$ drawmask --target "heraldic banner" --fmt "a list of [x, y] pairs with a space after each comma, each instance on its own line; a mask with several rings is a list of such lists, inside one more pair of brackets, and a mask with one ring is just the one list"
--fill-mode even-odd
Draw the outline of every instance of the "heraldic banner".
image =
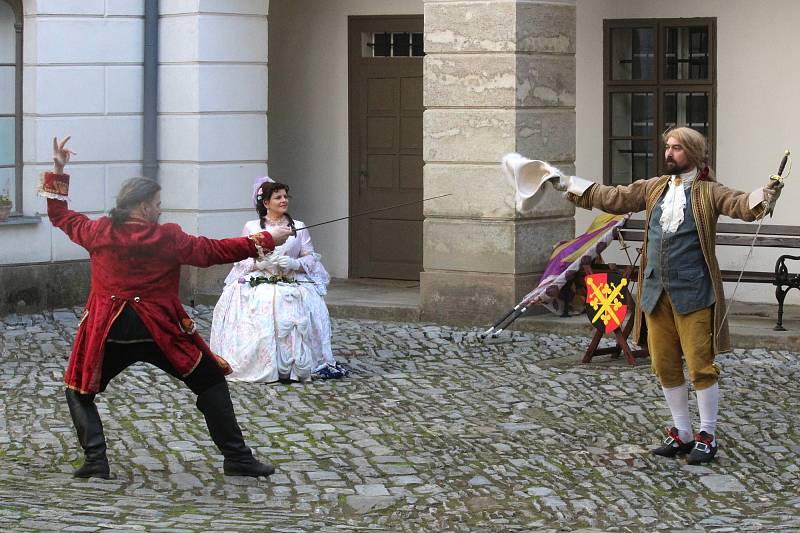
[[594, 327], [607, 333], [611, 333], [621, 327], [626, 317], [628, 308], [627, 303], [630, 297], [627, 290], [628, 280], [617, 273], [596, 273], [585, 276], [587, 294], [586, 301], [586, 314]]

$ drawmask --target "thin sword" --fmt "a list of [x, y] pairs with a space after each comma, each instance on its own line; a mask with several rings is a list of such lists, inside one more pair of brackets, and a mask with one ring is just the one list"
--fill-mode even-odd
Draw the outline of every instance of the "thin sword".
[[296, 231], [307, 229], [335, 222], [348, 219], [385, 211], [401, 207], [422, 203], [427, 201], [453, 195], [449, 193], [411, 202], [404, 203], [367, 211], [348, 216], [338, 218], [331, 220], [310, 225], [299, 228], [296, 228]]
[[[719, 328], [717, 328], [714, 337], [715, 340], [720, 334], [726, 319], [734, 303], [737, 290], [741, 283], [745, 269], [752, 255], [767, 213], [772, 214], [772, 210], [768, 206], [758, 223], [755, 234], [748, 250], [746, 257], [742, 266], [730, 298], [727, 303], [722, 319], [719, 323]], [[769, 179], [776, 182], [781, 185], [785, 179], [782, 175], [790, 155], [790, 151], [786, 149], [779, 165], [778, 173]]]

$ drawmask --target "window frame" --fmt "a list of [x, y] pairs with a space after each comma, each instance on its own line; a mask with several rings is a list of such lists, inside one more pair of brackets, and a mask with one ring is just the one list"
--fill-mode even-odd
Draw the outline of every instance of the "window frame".
[[14, 187], [13, 210], [10, 216], [21, 216], [23, 212], [23, 164], [22, 157], [23, 111], [22, 99], [23, 95], [23, 86], [22, 82], [23, 70], [23, 41], [22, 37], [23, 27], [23, 9], [21, 0], [0, 0], [10, 6], [15, 18], [14, 28], [15, 32], [15, 61], [14, 65], [3, 63], [1, 66], [15, 66], [15, 110], [14, 114], [15, 122], [15, 142]]
[[[664, 119], [664, 94], [674, 92], [707, 92], [709, 96], [708, 107], [708, 117], [709, 123], [707, 136], [712, 167], [715, 160], [717, 81], [717, 30], [715, 17], [689, 18], [603, 19], [603, 183], [607, 185], [612, 184], [612, 156], [611, 151], [614, 141], [631, 139], [654, 142], [655, 176], [664, 173], [662, 151], [663, 143], [661, 136], [665, 130]], [[708, 50], [708, 78], [699, 80], [685, 79], [664, 79], [665, 70], [666, 28], [686, 26], [707, 26], [709, 35]], [[628, 28], [652, 28], [655, 33], [654, 67], [655, 73], [654, 78], [649, 80], [612, 80], [612, 55], [611, 38], [612, 30]], [[654, 93], [653, 134], [647, 137], [623, 136], [612, 136], [612, 118], [611, 95], [617, 93], [642, 93], [645, 92]], [[653, 176], [632, 176], [632, 180], [645, 179]]]
[[[424, 32], [404, 31], [384, 31], [382, 32], [364, 32], [362, 36], [362, 58], [377, 59], [389, 59], [393, 60], [400, 59], [424, 57]], [[387, 48], [388, 54], [375, 55], [378, 44], [376, 39], [379, 34], [389, 39], [386, 43], [379, 45]], [[408, 44], [398, 45], [394, 42], [397, 35], [408, 35]], [[414, 36], [419, 36], [419, 45], [421, 49], [419, 54], [414, 53], [415, 46], [414, 41]], [[406, 47], [408, 50], [408, 54], [395, 54], [398, 47]]]

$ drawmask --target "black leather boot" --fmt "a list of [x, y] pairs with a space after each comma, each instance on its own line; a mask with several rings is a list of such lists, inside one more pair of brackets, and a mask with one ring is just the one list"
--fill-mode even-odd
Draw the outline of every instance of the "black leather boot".
[[254, 458], [250, 448], [246, 446], [239, 426], [237, 422], [230, 396], [230, 392], [226, 381], [222, 381], [198, 395], [196, 404], [199, 410], [203, 413], [212, 439], [224, 456], [223, 470], [225, 475], [257, 477], [268, 476], [274, 473], [274, 467], [268, 463], [262, 463]]
[[110, 479], [110, 470], [106, 453], [106, 446], [102, 423], [95, 403], [93, 394], [85, 395], [68, 388], [65, 394], [72, 420], [75, 427], [80, 444], [84, 451], [85, 459], [84, 464], [73, 473], [73, 477], [84, 478], [93, 477], [97, 478]]

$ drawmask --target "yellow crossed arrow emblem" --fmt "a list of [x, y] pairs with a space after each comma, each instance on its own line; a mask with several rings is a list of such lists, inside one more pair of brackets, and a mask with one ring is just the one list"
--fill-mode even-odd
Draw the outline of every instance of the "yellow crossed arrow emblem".
[[600, 287], [595, 284], [591, 277], [587, 277], [586, 280], [592, 291], [594, 296], [601, 305], [599, 309], [590, 322], [594, 323], [605, 313], [612, 318], [617, 325], [621, 327], [621, 322], [615, 313], [611, 312], [611, 306], [617, 303], [617, 297], [623, 288], [627, 285], [628, 281], [626, 278], [622, 278], [620, 282], [610, 293], [608, 297], [606, 297]]

